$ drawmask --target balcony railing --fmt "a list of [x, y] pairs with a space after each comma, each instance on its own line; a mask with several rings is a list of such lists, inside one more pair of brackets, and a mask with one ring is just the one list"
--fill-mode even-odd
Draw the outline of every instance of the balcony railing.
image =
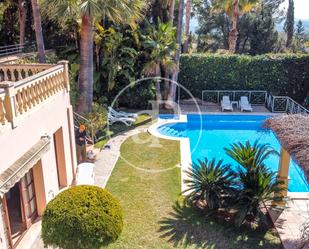
[[57, 65], [45, 64], [26, 65], [6, 64], [0, 64], [0, 74], [2, 77], [3, 81], [0, 80], [0, 127], [11, 123], [12, 127], [16, 127], [16, 122], [19, 117], [34, 110], [56, 94], [64, 90], [69, 91], [68, 62], [66, 61], [60, 61]]
[[0, 81], [11, 81], [15, 82], [29, 77], [43, 71], [53, 67], [55, 65], [49, 64], [0, 64]]
[[300, 113], [305, 114], [309, 114], [309, 110], [304, 107], [289, 97], [287, 96], [274, 96], [266, 91], [261, 91], [233, 90], [203, 90], [202, 93], [202, 99], [203, 103], [211, 102], [212, 103], [220, 103], [222, 96], [229, 96], [231, 101], [239, 101], [241, 96], [247, 96], [249, 101], [253, 105], [261, 105], [267, 107], [271, 112], [276, 113], [281, 113], [296, 114]]

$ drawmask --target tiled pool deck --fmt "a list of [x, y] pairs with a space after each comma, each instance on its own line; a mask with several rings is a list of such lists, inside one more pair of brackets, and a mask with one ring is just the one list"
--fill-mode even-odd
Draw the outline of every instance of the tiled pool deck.
[[[307, 196], [308, 199], [294, 199], [292, 194], [290, 197], [291, 198], [287, 203], [285, 209], [281, 210], [272, 209], [271, 207], [267, 207], [268, 211], [273, 222], [277, 230], [283, 245], [285, 249], [298, 249], [300, 245], [300, 240], [302, 233], [302, 228], [305, 222], [309, 220], [309, 192]], [[309, 240], [308, 243], [304, 248], [307, 249], [309, 248]]]

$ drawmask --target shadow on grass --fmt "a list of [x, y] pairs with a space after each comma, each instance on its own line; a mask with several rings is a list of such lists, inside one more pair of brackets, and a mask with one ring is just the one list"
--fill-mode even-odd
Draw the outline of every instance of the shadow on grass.
[[164, 218], [159, 222], [160, 226], [159, 232], [164, 239], [173, 244], [174, 247], [189, 248], [199, 248], [208, 249], [212, 248], [225, 249], [231, 248], [235, 249], [246, 248], [252, 249], [257, 248], [277, 249], [282, 248], [280, 241], [272, 232], [271, 230], [266, 229], [262, 229], [253, 230], [247, 227], [236, 228], [229, 223], [223, 220], [219, 222], [210, 217], [205, 216], [202, 212], [177, 201], [173, 207], [173, 212], [169, 213], [169, 217]]

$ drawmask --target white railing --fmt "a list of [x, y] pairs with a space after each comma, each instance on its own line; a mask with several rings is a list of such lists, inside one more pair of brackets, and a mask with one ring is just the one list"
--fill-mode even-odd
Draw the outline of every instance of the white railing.
[[241, 96], [247, 96], [249, 101], [253, 105], [260, 105], [267, 107], [271, 112], [276, 113], [286, 113], [295, 114], [300, 113], [305, 114], [309, 114], [309, 110], [304, 107], [289, 97], [287, 96], [274, 96], [266, 91], [256, 90], [258, 91], [248, 90], [203, 90], [202, 93], [202, 103], [205, 104], [212, 103], [219, 104], [223, 96], [229, 96], [231, 101], [239, 101]]
[[241, 96], [247, 96], [249, 101], [252, 105], [266, 105], [267, 99], [267, 91], [263, 91], [257, 90], [258, 91], [236, 90], [205, 90], [203, 91], [202, 92], [202, 99], [203, 103], [211, 102], [212, 103], [220, 103], [221, 100], [223, 96], [229, 96], [231, 101], [239, 101]]
[[34, 50], [35, 48], [35, 44], [34, 42], [32, 43], [20, 44], [5, 46], [0, 46], [0, 56], [4, 56], [16, 54], [24, 52], [27, 50]]
[[269, 94], [267, 99], [267, 103], [266, 106], [271, 112], [278, 113], [301, 114], [309, 114], [309, 110], [308, 110], [304, 107], [289, 97], [287, 96], [274, 96], [270, 94]]

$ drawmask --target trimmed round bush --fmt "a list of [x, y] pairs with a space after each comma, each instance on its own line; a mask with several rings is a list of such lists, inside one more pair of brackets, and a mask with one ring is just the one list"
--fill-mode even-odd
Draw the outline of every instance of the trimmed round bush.
[[49, 245], [58, 247], [64, 249], [98, 249], [116, 240], [122, 232], [123, 224], [123, 219], [122, 210], [119, 201], [115, 198], [107, 191], [99, 187], [93, 186], [75, 186], [62, 192], [49, 202], [43, 215], [42, 222], [42, 238], [45, 246]]

